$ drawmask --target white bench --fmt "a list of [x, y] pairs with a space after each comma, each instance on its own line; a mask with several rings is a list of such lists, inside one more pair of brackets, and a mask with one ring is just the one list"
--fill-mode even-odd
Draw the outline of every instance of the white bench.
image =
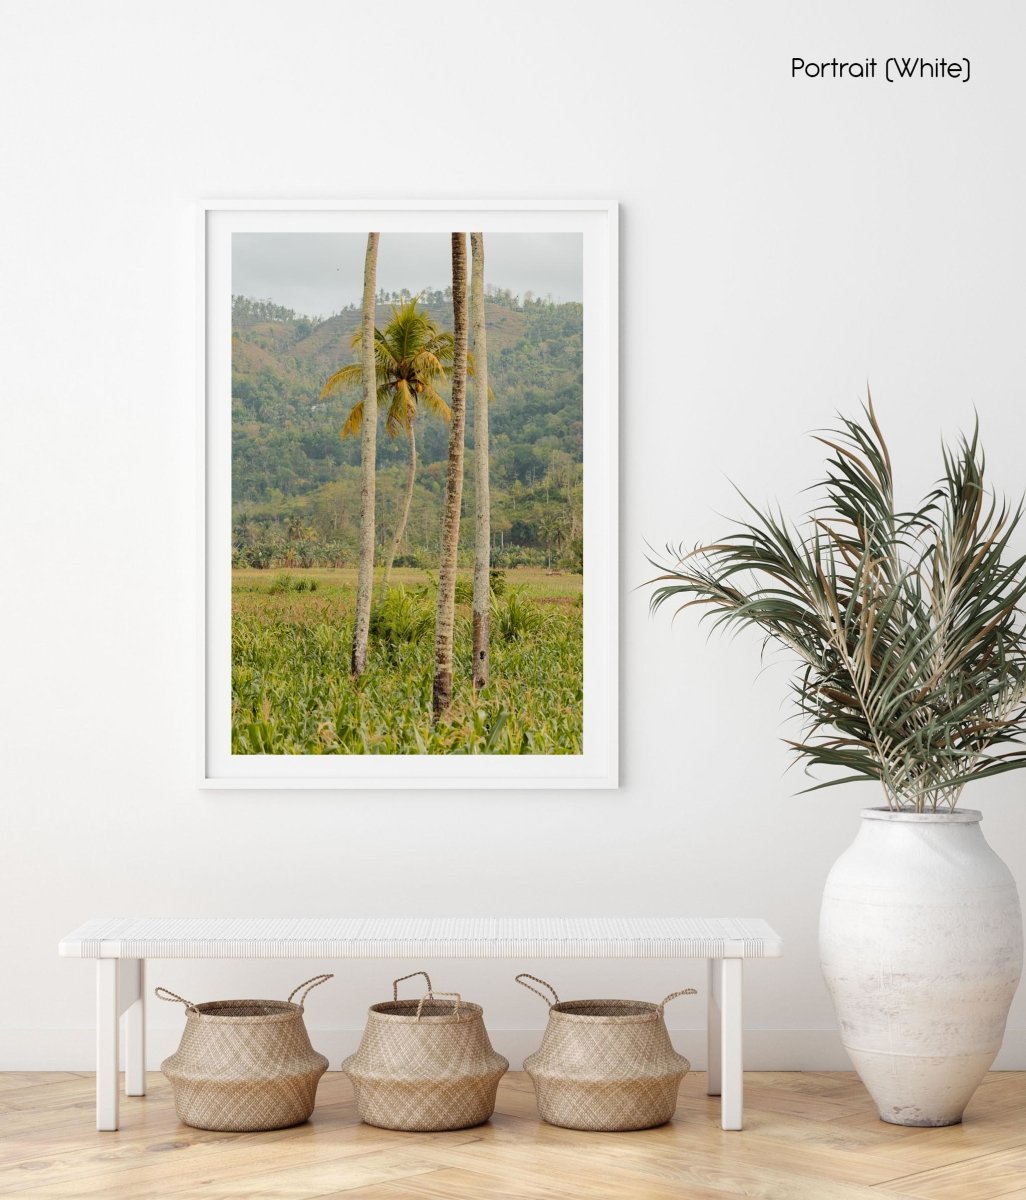
[[783, 952], [781, 940], [765, 921], [751, 919], [670, 917], [664, 918], [358, 918], [206, 919], [109, 918], [91, 920], [66, 936], [58, 945], [61, 956], [97, 959], [97, 1130], [117, 1130], [119, 1117], [119, 1019], [126, 1018], [125, 1091], [130, 1096], [145, 1095], [145, 959], [242, 959], [255, 958], [372, 959], [488, 958], [517, 960], [604, 958], [708, 959], [708, 1095], [721, 1095], [721, 1125], [726, 1130], [742, 1129], [742, 969], [745, 958], [777, 957]]

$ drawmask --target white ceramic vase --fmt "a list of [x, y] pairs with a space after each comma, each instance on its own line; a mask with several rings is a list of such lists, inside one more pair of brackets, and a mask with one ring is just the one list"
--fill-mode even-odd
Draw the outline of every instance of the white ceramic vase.
[[1022, 917], [1016, 885], [1007, 867], [985, 841], [980, 827], [981, 813], [969, 810], [920, 814], [868, 808], [855, 841], [833, 866], [825, 887], [820, 928], [820, 949], [823, 972], [834, 1001], [844, 1045], [885, 1122], [911, 1126], [939, 1126], [956, 1124], [1000, 1048], [1008, 1010], [1022, 971]]

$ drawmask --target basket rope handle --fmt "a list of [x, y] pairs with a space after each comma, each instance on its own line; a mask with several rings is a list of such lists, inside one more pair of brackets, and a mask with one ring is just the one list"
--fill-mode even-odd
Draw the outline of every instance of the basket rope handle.
[[421, 970], [399, 978], [393, 981], [393, 1001], [398, 1001], [398, 983], [420, 976], [423, 976], [427, 983], [428, 995], [433, 994], [433, 986], [430, 977], [426, 971]]
[[462, 998], [460, 994], [455, 992], [428, 992], [422, 996], [418, 1005], [416, 1016], [418, 1022], [421, 1018], [422, 1012], [425, 1001], [429, 999], [435, 999], [436, 996], [446, 996], [455, 997], [456, 1002], [452, 1013], [458, 1022], [460, 1019], [460, 1006], [462, 1002]]
[[159, 986], [155, 988], [155, 994], [159, 999], [170, 1002], [182, 1003], [188, 1012], [198, 1012], [196, 1005], [189, 1001], [165, 988]]
[[[515, 981], [542, 998], [549, 1008], [560, 1002], [558, 995], [552, 985], [546, 981], [532, 975], [526, 973], [522, 973], [515, 976]], [[526, 978], [540, 984], [551, 992], [554, 1000], [550, 1003], [549, 998], [528, 983], [523, 982]]]
[[297, 1003], [299, 1007], [303, 1007], [307, 995], [314, 988], [334, 977], [334, 974], [322, 974], [306, 981], [297, 986], [287, 998], [287, 1002], [291, 1003], [293, 998], [300, 989], [305, 989]]
[[658, 1008], [661, 1015], [666, 1005], [671, 1001], [676, 998], [687, 995], [694, 995], [698, 993], [695, 988], [689, 987], [682, 990], [674, 992], [666, 996], [661, 1002]]

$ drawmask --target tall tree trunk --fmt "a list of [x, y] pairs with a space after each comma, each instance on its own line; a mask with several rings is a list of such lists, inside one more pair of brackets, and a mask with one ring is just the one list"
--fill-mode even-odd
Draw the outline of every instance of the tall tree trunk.
[[454, 605], [462, 493], [467, 367], [467, 344], [466, 233], [452, 233], [454, 345], [448, 465], [442, 527], [442, 541], [435, 634], [435, 671], [433, 687], [433, 721], [437, 723], [448, 718], [452, 702]]
[[488, 395], [488, 371], [484, 292], [484, 248], [483, 233], [470, 234], [472, 260], [471, 271], [471, 302], [475, 369], [474, 384], [474, 445], [476, 510], [473, 603], [473, 682], [475, 690], [481, 690], [489, 681], [490, 558], [490, 461]]
[[408, 430], [409, 452], [409, 462], [405, 495], [395, 533], [384, 569], [382, 589], [387, 590], [395, 557], [404, 536], [409, 517], [413, 496], [417, 457], [414, 418], [410, 420]]
[[376, 446], [377, 418], [376, 369], [374, 347], [376, 265], [379, 233], [369, 233], [365, 261], [361, 347], [363, 402], [363, 417], [361, 427], [361, 526], [356, 609], [350, 672], [354, 678], [361, 676], [366, 669], [373, 584], [375, 530]]

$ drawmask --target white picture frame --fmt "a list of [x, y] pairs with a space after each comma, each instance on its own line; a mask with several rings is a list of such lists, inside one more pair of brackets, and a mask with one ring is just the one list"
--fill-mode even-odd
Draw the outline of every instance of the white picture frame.
[[[618, 215], [615, 202], [586, 200], [272, 201], [247, 199], [203, 202], [199, 210], [200, 333], [201, 595], [200, 671], [202, 678], [200, 733], [200, 787], [220, 789], [373, 789], [616, 788], [618, 784]], [[584, 733], [582, 754], [524, 755], [362, 755], [340, 754], [272, 755], [231, 753], [231, 358], [232, 234], [239, 232], [365, 232], [370, 229], [388, 232], [479, 231], [488, 232], [580, 232], [583, 242], [584, 350]]]

